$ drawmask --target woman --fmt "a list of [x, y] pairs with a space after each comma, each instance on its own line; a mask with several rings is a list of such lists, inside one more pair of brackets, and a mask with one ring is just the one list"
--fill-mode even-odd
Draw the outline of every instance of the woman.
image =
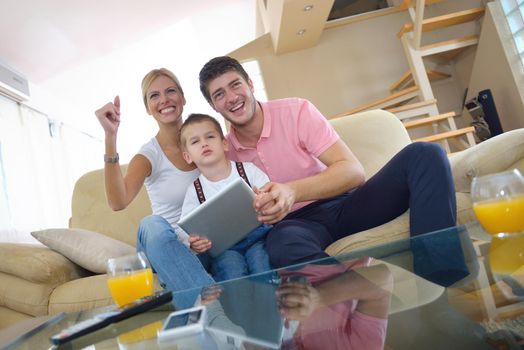
[[[184, 93], [176, 76], [169, 70], [162, 68], [153, 70], [144, 77], [142, 83], [142, 95], [146, 110], [157, 122], [159, 130], [155, 137], [141, 147], [138, 153], [130, 161], [125, 176], [121, 173], [116, 144], [117, 133], [120, 121], [120, 100], [118, 96], [95, 112], [97, 117], [105, 132], [105, 187], [109, 205], [115, 211], [125, 209], [134, 199], [144, 184], [148, 192], [154, 214], [143, 219], [139, 226], [137, 240], [137, 250], [145, 252], [160, 280], [171, 292], [213, 284], [214, 280], [208, 274], [195, 254], [191, 252], [190, 248], [198, 253], [209, 249], [211, 242], [197, 236], [188, 237], [176, 224], [180, 217], [181, 209], [187, 187], [196, 179], [199, 173], [194, 164], [188, 165], [183, 158], [179, 143], [179, 130], [182, 124], [182, 114], [185, 103]], [[174, 297], [178, 307], [189, 307], [194, 303], [194, 297], [178, 298]]]

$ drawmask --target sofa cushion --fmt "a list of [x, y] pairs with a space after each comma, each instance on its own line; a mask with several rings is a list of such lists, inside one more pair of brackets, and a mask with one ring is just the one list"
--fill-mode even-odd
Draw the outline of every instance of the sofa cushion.
[[524, 129], [516, 129], [504, 133], [491, 138], [465, 150], [452, 155], [450, 160], [456, 191], [461, 192], [470, 192], [471, 181], [474, 177], [499, 172], [516, 168], [524, 172], [524, 133]]
[[[102, 233], [107, 236], [129, 244], [135, 246], [137, 231], [141, 218], [151, 214], [151, 209], [150, 202], [144, 185], [135, 199], [128, 205], [126, 209], [115, 212], [111, 209], [107, 203], [104, 184], [104, 169], [101, 169], [89, 172], [80, 177], [75, 184], [72, 200], [72, 214], [69, 227], [74, 228], [80, 228]], [[122, 173], [126, 173], [127, 165], [121, 165]]]
[[135, 248], [127, 244], [96, 232], [80, 229], [49, 229], [45, 230], [31, 232], [31, 235], [45, 245], [63, 255], [80, 266], [95, 273], [106, 273], [106, 263], [108, 259], [125, 255], [132, 254], [135, 252]]
[[69, 260], [62, 255], [44, 246], [33, 244], [4, 243], [0, 245], [0, 256], [2, 256], [2, 261], [0, 265], [0, 272], [16, 276], [31, 282], [43, 284], [56, 285], [81, 277], [86, 276], [90, 273]]
[[[392, 113], [382, 110], [377, 109], [330, 120], [331, 124], [342, 139], [362, 164], [365, 170], [366, 178], [368, 179], [381, 169], [393, 156], [406, 146], [411, 143], [411, 139], [401, 121]], [[383, 142], [377, 142], [377, 140], [383, 140]]]
[[371, 229], [354, 234], [338, 240], [326, 248], [326, 252], [332, 256], [339, 254], [382, 244], [402, 239], [409, 238], [409, 211], [389, 222]]
[[[26, 320], [33, 319], [33, 316], [23, 313], [18, 312], [9, 308], [4, 307], [0, 306], [0, 333], [3, 333], [5, 330], [2, 328], [6, 328], [16, 323]], [[2, 342], [3, 338], [0, 335], [0, 343], [3, 344]]]
[[57, 284], [42, 284], [31, 282], [21, 278], [0, 272], [0, 305], [5, 306], [16, 311], [34, 316], [48, 315], [48, 308], [49, 296]]
[[457, 214], [457, 225], [464, 224], [473, 221], [477, 220], [476, 219], [472, 206], [471, 198], [469, 193], [456, 192]]
[[[49, 301], [49, 314], [57, 313], [62, 311], [67, 313], [90, 309], [110, 305], [114, 303], [109, 292], [107, 285], [107, 274], [102, 274], [71, 281], [61, 285], [54, 290]], [[163, 289], [159, 284], [155, 273], [154, 278], [154, 290], [158, 291]]]

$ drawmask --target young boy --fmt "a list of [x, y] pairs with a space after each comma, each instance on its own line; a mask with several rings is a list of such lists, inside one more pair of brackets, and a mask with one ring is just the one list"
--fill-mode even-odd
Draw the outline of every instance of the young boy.
[[[250, 187], [263, 187], [269, 180], [268, 176], [253, 164], [228, 161], [226, 154], [228, 144], [218, 122], [212, 117], [202, 114], [191, 114], [183, 124], [180, 130], [180, 140], [184, 159], [189, 163], [194, 163], [202, 173], [187, 190], [182, 209], [182, 218], [205, 201], [211, 198], [232, 181], [240, 177], [244, 179]], [[241, 241], [215, 258], [211, 260], [211, 272], [216, 281], [221, 281], [270, 270], [269, 258], [265, 249], [265, 237], [271, 226], [261, 225], [250, 233]], [[208, 240], [193, 234], [190, 238], [191, 248], [198, 253], [202, 253], [212, 248]]]

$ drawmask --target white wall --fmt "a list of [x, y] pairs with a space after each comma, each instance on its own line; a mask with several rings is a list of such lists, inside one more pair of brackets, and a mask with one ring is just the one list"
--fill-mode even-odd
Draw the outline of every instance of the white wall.
[[[153, 68], [165, 67], [175, 72], [183, 85], [187, 101], [184, 116], [194, 111], [215, 114], [201, 95], [198, 85], [198, 73], [203, 64], [214, 56], [222, 55], [254, 38], [256, 15], [254, 0], [242, 0], [217, 7], [213, 10], [203, 10], [133, 44], [66, 71], [38, 85], [31, 84], [31, 100], [26, 104], [39, 112], [5, 101], [6, 108], [0, 108], [0, 144], [3, 150], [7, 189], [10, 214], [0, 217], [0, 241], [6, 236], [2, 234], [13, 230], [28, 235], [29, 230], [53, 227], [67, 227], [70, 214], [70, 203], [73, 186], [78, 177], [90, 170], [103, 167], [103, 133], [94, 114], [95, 110], [119, 94], [122, 102], [122, 120], [119, 133], [118, 148], [122, 163], [128, 162], [141, 146], [156, 134], [157, 126], [153, 119], [146, 114], [142, 101], [140, 85], [143, 76]], [[48, 120], [55, 120], [64, 125], [58, 139], [49, 138]], [[0, 202], [1, 208], [6, 206], [5, 200]], [[20, 237], [21, 242], [28, 237]], [[6, 199], [5, 193], [0, 193]]]
[[183, 87], [187, 102], [184, 115], [194, 112], [214, 113], [200, 93], [198, 85], [198, 73], [203, 64], [215, 56], [222, 55], [254, 38], [256, 17], [255, 0], [250, 0], [227, 4], [208, 11], [204, 10], [176, 23], [138, 42], [65, 72], [40, 85], [41, 89], [55, 96], [61, 102], [45, 107], [46, 111], [51, 110], [64, 121], [99, 138], [103, 138], [102, 130], [93, 112], [118, 94], [121, 98], [122, 108], [122, 120], [119, 133], [118, 148], [122, 162], [127, 162], [137, 151], [140, 146], [156, 134], [157, 128], [156, 122], [146, 113], [141, 97], [140, 84], [144, 75], [152, 69], [162, 67], [172, 70], [178, 77]]
[[275, 56], [267, 35], [231, 54], [241, 59], [254, 58], [259, 61], [269, 99], [297, 96], [309, 99], [328, 117], [341, 113], [386, 95], [388, 86], [400, 77], [408, 68], [401, 44], [396, 35], [402, 24], [408, 20], [407, 12], [388, 15], [325, 30], [318, 45], [312, 48]]

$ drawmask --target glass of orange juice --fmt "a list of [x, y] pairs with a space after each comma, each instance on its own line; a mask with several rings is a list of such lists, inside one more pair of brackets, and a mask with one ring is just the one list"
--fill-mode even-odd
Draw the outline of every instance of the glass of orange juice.
[[492, 235], [503, 233], [514, 233], [524, 231], [524, 176], [516, 169], [512, 169], [514, 170], [474, 178], [471, 185], [471, 195], [475, 214], [477, 218], [486, 231]]
[[123, 306], [139, 298], [153, 294], [153, 274], [148, 260], [143, 252], [110, 259], [107, 262], [107, 269], [108, 277], [107, 284], [113, 299], [118, 306]]
[[504, 275], [508, 275], [520, 269], [524, 264], [524, 176], [516, 169], [508, 171], [474, 178], [471, 185], [471, 194], [475, 215], [483, 227], [492, 237], [489, 252], [489, 259], [492, 272]]

